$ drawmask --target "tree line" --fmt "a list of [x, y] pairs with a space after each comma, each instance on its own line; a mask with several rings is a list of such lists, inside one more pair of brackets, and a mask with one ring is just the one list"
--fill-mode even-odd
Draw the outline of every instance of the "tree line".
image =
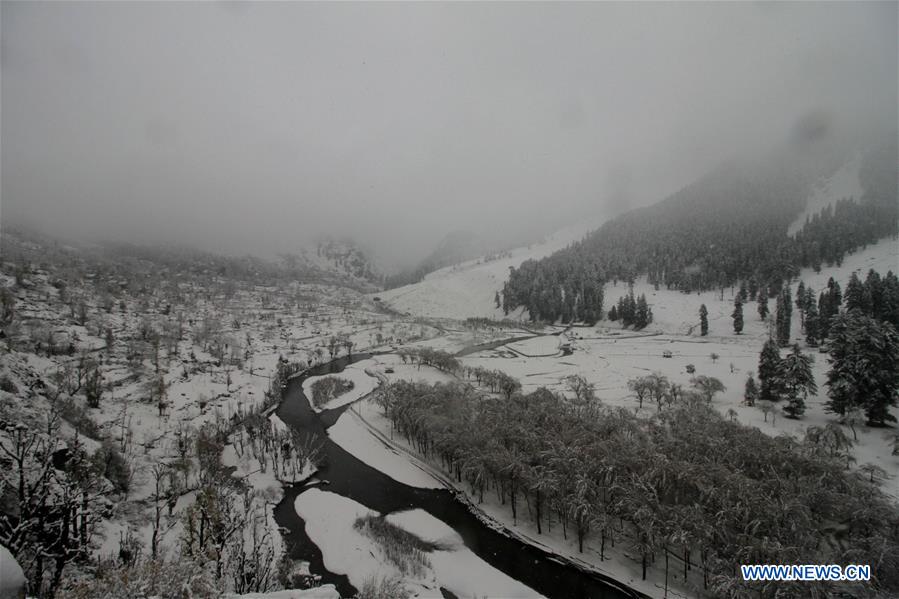
[[[797, 288], [796, 303], [808, 345], [813, 347], [826, 341], [831, 367], [827, 374], [828, 400], [824, 406], [827, 411], [838, 415], [845, 422], [866, 420], [871, 426], [882, 426], [897, 419], [890, 412], [890, 408], [899, 405], [899, 334], [894, 323], [899, 313], [899, 280], [890, 270], [884, 278], [871, 269], [864, 282], [853, 272], [844, 295], [832, 277], [816, 302], [814, 290], [800, 282]], [[798, 418], [804, 413], [806, 396], [817, 392], [817, 386], [811, 371], [812, 356], [803, 354], [798, 344], [793, 344], [791, 352], [785, 357], [781, 357], [779, 348], [789, 344], [790, 318], [790, 296], [786, 287], [778, 297], [777, 316], [772, 336], [765, 343], [760, 354], [758, 370], [759, 386], [750, 374], [746, 384], [745, 400], [752, 406], [756, 401], [775, 402], [786, 399], [785, 411], [789, 417]]]
[[607, 546], [624, 543], [640, 557], [644, 579], [648, 568], [664, 569], [667, 584], [672, 567], [683, 570], [683, 576], [701, 596], [757, 597], [806, 596], [871, 590], [828, 583], [751, 583], [743, 581], [737, 566], [746, 563], [870, 563], [874, 577], [873, 587], [887, 593], [899, 591], [899, 513], [875, 483], [844, 470], [846, 447], [835, 442], [833, 436], [815, 428], [802, 442], [788, 437], [771, 438], [757, 429], [723, 419], [700, 394], [688, 391], [650, 417], [637, 417], [631, 410], [602, 408], [588, 388], [569, 398], [541, 388], [529, 394], [514, 393], [509, 398], [483, 394], [465, 383], [430, 384], [399, 381], [380, 389], [376, 399], [393, 425], [424, 456], [442, 465], [459, 483], [465, 482], [479, 502], [491, 491], [514, 519], [531, 519], [539, 534], [559, 526], [565, 539], [571, 533], [581, 550], [592, 539], [604, 560]]

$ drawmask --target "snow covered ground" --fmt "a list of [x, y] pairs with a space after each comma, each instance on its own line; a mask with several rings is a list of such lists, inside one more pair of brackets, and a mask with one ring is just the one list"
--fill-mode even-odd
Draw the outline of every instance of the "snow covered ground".
[[535, 337], [525, 340], [512, 343], [505, 346], [517, 353], [527, 357], [557, 355], [559, 354], [562, 341], [559, 336], [549, 335]]
[[[627, 380], [656, 371], [689, 389], [691, 377], [700, 374], [719, 378], [728, 389], [714, 398], [713, 406], [722, 413], [774, 436], [786, 433], [801, 438], [809, 426], [822, 426], [837, 419], [825, 412], [827, 355], [805, 347], [798, 314], [794, 311], [792, 337], [815, 358], [814, 371], [820, 392], [807, 400], [807, 412], [799, 421], [765, 414], [760, 409], [743, 405], [743, 389], [748, 373], [757, 371], [759, 352], [768, 334], [769, 324], [759, 318], [755, 301], [744, 304], [744, 331], [739, 335], [734, 334], [731, 315], [736, 289], [687, 295], [663, 289], [656, 290], [643, 279], [634, 286], [635, 294], [645, 294], [656, 318], [646, 331], [623, 330], [618, 324], [604, 321], [595, 327], [574, 327], [560, 338], [545, 335], [464, 357], [463, 364], [501, 370], [521, 380], [525, 393], [541, 386], [565, 392], [564, 377], [577, 373], [595, 384], [597, 394], [605, 404], [640, 410], [636, 399], [627, 388]], [[652, 596], [662, 596], [663, 588], [658, 572], [651, 570], [647, 581], [641, 581], [637, 556], [629, 555], [625, 544], [607, 552], [613, 558], [600, 562], [597, 549], [589, 543], [584, 555], [578, 555], [575, 541], [554, 533], [538, 535], [527, 520], [513, 526], [508, 508], [497, 504], [489, 494], [478, 508], [519, 535], [558, 554], [586, 562], [594, 568]], [[872, 268], [884, 275], [887, 270], [899, 270], [899, 240], [887, 239], [845, 257], [841, 266], [825, 267], [819, 274], [806, 268], [793, 284], [794, 295], [799, 279], [819, 293], [831, 276], [844, 287], [853, 271], [863, 276]], [[853, 447], [854, 467], [873, 463], [888, 472], [882, 488], [899, 499], [899, 456], [892, 456], [893, 429], [878, 429], [858, 426], [858, 441]], [[429, 381], [446, 380], [447, 374], [429, 368], [394, 364], [392, 378]], [[365, 422], [390, 439], [390, 423], [371, 402], [362, 402], [353, 407]], [[629, 289], [623, 284], [606, 286], [606, 305], [611, 305]], [[709, 335], [700, 336], [698, 311], [702, 303], [709, 311]], [[564, 357], [552, 352], [561, 340], [571, 342], [574, 354]], [[399, 436], [390, 441], [409, 452], [414, 453]], [[641, 412], [651, 415], [658, 407], [646, 401]], [[676, 588], [682, 585], [673, 574], [671, 584]], [[380, 356], [381, 362], [388, 364], [392, 356]], [[688, 364], [695, 368], [694, 375], [687, 372]], [[378, 460], [365, 456], [373, 465]]]
[[303, 382], [303, 393], [311, 400], [312, 394], [311, 387], [318, 380], [326, 378], [337, 377], [351, 381], [354, 385], [352, 389], [334, 398], [322, 406], [318, 407], [310, 404], [315, 412], [336, 408], [355, 401], [374, 390], [378, 383], [378, 379], [371, 376], [364, 371], [374, 364], [369, 360], [364, 360], [347, 366], [339, 375], [327, 375], [310, 377]]
[[352, 500], [339, 495], [313, 488], [299, 495], [295, 502], [296, 512], [304, 519], [308, 536], [321, 549], [325, 566], [329, 571], [346, 575], [357, 589], [368, 579], [392, 576], [403, 578], [405, 586], [417, 597], [441, 597], [440, 588], [444, 587], [458, 597], [480, 597], [526, 598], [541, 597], [538, 593], [489, 565], [462, 544], [455, 532], [441, 521], [418, 509], [389, 516], [390, 522], [426, 540], [450, 541], [448, 545], [427, 554], [430, 565], [422, 577], [403, 576], [397, 567], [387, 560], [376, 542], [352, 527], [358, 517], [378, 514]]
[[401, 483], [418, 488], [443, 488], [442, 484], [424, 470], [417, 466], [410, 456], [401, 454], [387, 445], [370, 431], [361, 420], [354, 406], [341, 415], [337, 423], [328, 429], [328, 435], [340, 446], [354, 456]]

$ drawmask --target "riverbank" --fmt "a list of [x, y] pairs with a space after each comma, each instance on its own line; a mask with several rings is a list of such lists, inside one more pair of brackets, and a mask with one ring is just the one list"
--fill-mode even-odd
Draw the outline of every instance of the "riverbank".
[[[605, 577], [621, 588], [638, 592], [654, 598], [684, 599], [694, 596], [684, 586], [677, 573], [670, 571], [667, 592], [665, 588], [664, 573], [650, 570], [645, 581], [641, 579], [639, 558], [630, 554], [626, 544], [619, 543], [614, 547], [606, 546], [604, 560], [600, 560], [598, 548], [588, 541], [583, 554], [577, 553], [576, 540], [571, 534], [566, 540], [559, 526], [538, 535], [534, 526], [524, 518], [514, 522], [508, 507], [501, 505], [492, 492], [484, 494], [484, 502], [479, 502], [462, 483], [458, 483], [446, 472], [422, 458], [406, 440], [397, 434], [392, 434], [392, 425], [373, 402], [364, 400], [354, 404], [340, 419], [354, 422], [342, 425], [354, 433], [346, 438], [356, 438], [366, 433], [399, 454], [448, 488], [486, 526], [500, 533], [538, 548], [557, 557], [561, 562]], [[379, 459], [375, 453], [363, 458], [376, 469]]]
[[[275, 508], [275, 521], [284, 528], [289, 558], [309, 562], [309, 572], [321, 583], [332, 583], [343, 596], [353, 596], [358, 590], [350, 579], [351, 572], [335, 572], [326, 564], [332, 560], [328, 547], [320, 548], [314, 539], [318, 534], [316, 521], [307, 521], [296, 509], [298, 499], [315, 488], [351, 500], [378, 514], [391, 517], [414, 510], [426, 513], [455, 531], [470, 552], [483, 562], [482, 570], [489, 568], [533, 590], [528, 596], [541, 595], [556, 599], [620, 599], [642, 597], [640, 593], [627, 589], [604, 576], [575, 567], [571, 563], [485, 523], [464, 501], [460, 501], [447, 488], [419, 488], [400, 483], [366, 462], [366, 456], [356, 457], [336, 443], [326, 432], [338, 420], [346, 417], [347, 407], [315, 413], [302, 393], [302, 378], [327, 374], [339, 374], [347, 365], [373, 357], [353, 355], [352, 360], [344, 358], [313, 368], [291, 381], [284, 399], [276, 412], [282, 421], [298, 432], [311, 435], [321, 448], [317, 479], [286, 488], [284, 498]], [[376, 363], [370, 370], [380, 378], [397, 357], [383, 354], [374, 357]], [[465, 566], [453, 556], [455, 576], [463, 580], [467, 575]], [[395, 368], [395, 375], [418, 373], [418, 367]], [[420, 372], [422, 376], [445, 377], [424, 367]], [[304, 512], [309, 506], [304, 499], [300, 504]], [[370, 433], [364, 428], [360, 434], [371, 437]]]

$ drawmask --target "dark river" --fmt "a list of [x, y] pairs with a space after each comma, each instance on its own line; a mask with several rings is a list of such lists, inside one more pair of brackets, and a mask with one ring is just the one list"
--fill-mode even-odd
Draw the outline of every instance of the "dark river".
[[[315, 367], [290, 382], [276, 414], [288, 425], [313, 436], [322, 446], [322, 465], [315, 477], [330, 482], [321, 489], [344, 496], [383, 514], [417, 508], [424, 510], [453, 528], [462, 538], [466, 546], [486, 562], [548, 597], [564, 599], [606, 598], [610, 599], [644, 597], [639, 593], [601, 576], [564, 563], [542, 550], [506, 536], [486, 526], [447, 490], [421, 489], [402, 484], [362, 462], [341, 448], [327, 436], [326, 429], [335, 422], [346, 406], [316, 414], [302, 391], [302, 383], [307, 377], [339, 372], [350, 363], [369, 358], [371, 354], [358, 354]], [[321, 552], [305, 533], [304, 521], [297, 515], [293, 507], [295, 498], [310, 486], [298, 484], [285, 488], [284, 498], [275, 508], [274, 517], [277, 524], [289, 531], [285, 536], [286, 549], [292, 558], [310, 562], [310, 572], [321, 576], [322, 583], [333, 583], [343, 597], [352, 597], [356, 591], [346, 576], [329, 572], [324, 566]]]

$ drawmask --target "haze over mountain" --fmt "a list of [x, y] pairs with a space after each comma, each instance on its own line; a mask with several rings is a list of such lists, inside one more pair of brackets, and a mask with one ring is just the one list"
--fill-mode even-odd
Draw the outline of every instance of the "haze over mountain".
[[415, 265], [448, 231], [469, 230], [489, 235], [498, 248], [528, 234], [536, 237], [587, 216], [609, 216], [659, 200], [699, 177], [729, 156], [776, 146], [800, 134], [826, 137], [836, 145], [854, 147], [886, 122], [895, 123], [897, 100], [897, 4], [865, 4], [545, 4], [95, 3], [2, 3], [2, 224], [24, 224], [67, 236], [187, 244], [229, 253], [277, 254], [313, 247], [320, 235], [350, 236], [373, 249], [387, 265]]

